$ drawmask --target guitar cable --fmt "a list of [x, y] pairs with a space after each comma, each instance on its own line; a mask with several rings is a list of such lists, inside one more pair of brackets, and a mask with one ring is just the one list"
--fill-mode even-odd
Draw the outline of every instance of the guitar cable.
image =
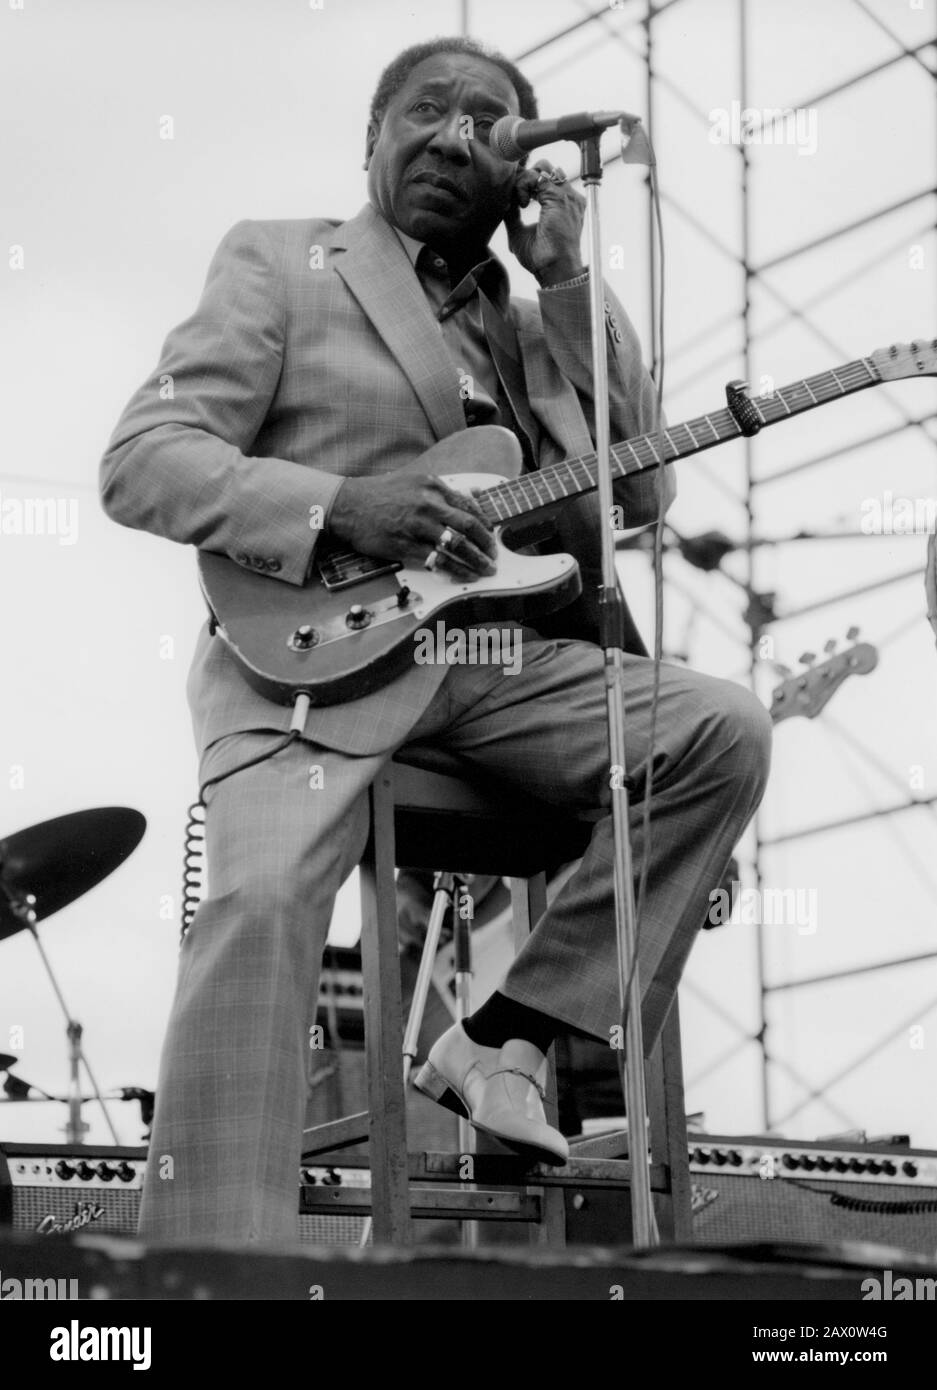
[[180, 944], [184, 939], [202, 899], [204, 888], [206, 791], [237, 773], [270, 759], [301, 738], [310, 703], [308, 695], [302, 693], [296, 697], [290, 731], [272, 748], [241, 763], [223, 773], [208, 779], [200, 786], [197, 801], [188, 808], [184, 845]]

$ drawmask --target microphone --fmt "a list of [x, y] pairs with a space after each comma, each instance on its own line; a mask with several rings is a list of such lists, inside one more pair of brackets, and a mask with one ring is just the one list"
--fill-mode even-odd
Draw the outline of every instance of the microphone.
[[640, 123], [640, 117], [621, 111], [583, 112], [548, 120], [527, 120], [510, 115], [499, 118], [489, 132], [488, 145], [505, 160], [518, 160], [527, 151], [561, 140], [570, 140], [578, 143], [604, 129], [625, 122], [632, 126]]

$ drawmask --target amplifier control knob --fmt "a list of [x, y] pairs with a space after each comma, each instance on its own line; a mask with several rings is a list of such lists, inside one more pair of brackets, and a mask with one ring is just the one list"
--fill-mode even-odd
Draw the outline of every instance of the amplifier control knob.
[[840, 1173], [846, 1173], [849, 1169], [849, 1163], [843, 1157], [837, 1157], [834, 1161], [833, 1165], [836, 1171]]
[[710, 1161], [710, 1153], [707, 1151], [698, 1147], [694, 1149], [692, 1156], [692, 1161], [701, 1165], [707, 1165]]
[[803, 1169], [809, 1171], [813, 1170], [817, 1165], [817, 1161], [811, 1154], [803, 1154], [800, 1161]]
[[86, 1161], [80, 1160], [76, 1166], [76, 1175], [83, 1181], [90, 1181], [94, 1176], [94, 1171]]
[[717, 1149], [712, 1152], [712, 1161], [718, 1166], [724, 1166], [727, 1160], [727, 1156], [724, 1151]]
[[728, 1154], [728, 1160], [731, 1165], [737, 1167], [742, 1166], [743, 1162], [743, 1158], [740, 1152], [736, 1150], [730, 1150]]
[[62, 1158], [55, 1164], [55, 1173], [61, 1179], [67, 1181], [74, 1175], [75, 1169]]
[[828, 1172], [834, 1167], [834, 1162], [827, 1155], [820, 1155], [817, 1160], [817, 1167], [824, 1172]]
[[114, 1170], [106, 1161], [102, 1161], [96, 1167], [97, 1176], [103, 1181], [108, 1182], [112, 1180], [115, 1174]]
[[116, 1171], [117, 1176], [121, 1181], [128, 1182], [132, 1181], [136, 1175], [133, 1168], [126, 1160], [122, 1160], [117, 1166]]
[[897, 1171], [896, 1165], [890, 1160], [885, 1160], [882, 1165], [882, 1169], [885, 1174], [889, 1176], [893, 1176], [896, 1175]]
[[793, 1155], [786, 1152], [783, 1156], [783, 1166], [791, 1170], [796, 1169], [799, 1165], [799, 1160]]
[[918, 1169], [916, 1164], [910, 1161], [905, 1161], [902, 1165], [902, 1172], [909, 1177], [916, 1177], [918, 1173]]
[[867, 1170], [869, 1174], [877, 1175], [883, 1171], [884, 1164], [879, 1160], [869, 1159], [866, 1165]]

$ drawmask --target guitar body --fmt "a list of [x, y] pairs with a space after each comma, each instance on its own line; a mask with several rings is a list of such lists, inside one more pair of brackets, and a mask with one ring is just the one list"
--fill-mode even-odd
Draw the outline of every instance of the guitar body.
[[[214, 621], [249, 683], [268, 699], [290, 705], [299, 693], [307, 693], [313, 706], [325, 706], [360, 697], [382, 687], [412, 664], [421, 629], [435, 633], [438, 620], [449, 629], [536, 617], [564, 606], [578, 596], [581, 586], [577, 562], [571, 555], [525, 556], [511, 550], [496, 527], [496, 573], [467, 583], [453, 579], [446, 571], [390, 565], [330, 547], [323, 539], [316, 548], [312, 576], [300, 587], [249, 571], [223, 555], [199, 552], [199, 581]], [[437, 443], [406, 470], [438, 476], [454, 489], [465, 493], [520, 476], [521, 458], [517, 439], [506, 429], [489, 426], [461, 432]]]
[[[200, 582], [215, 624], [253, 687], [270, 700], [289, 705], [304, 692], [312, 705], [325, 706], [354, 699], [378, 689], [404, 670], [425, 647], [420, 631], [432, 637], [438, 659], [438, 623], [445, 633], [487, 623], [535, 618], [567, 605], [582, 591], [577, 561], [570, 555], [523, 556], [505, 543], [511, 524], [528, 514], [547, 511], [597, 487], [595, 455], [565, 460], [521, 477], [521, 452], [516, 436], [501, 427], [487, 426], [458, 432], [437, 443], [410, 465], [410, 470], [442, 477], [457, 491], [481, 490], [478, 502], [497, 539], [496, 574], [464, 584], [445, 573], [385, 563], [335, 548], [324, 537], [316, 548], [312, 576], [300, 587], [248, 571], [225, 556], [199, 552]], [[745, 383], [727, 384], [728, 408], [611, 446], [612, 479], [629, 477], [687, 457], [882, 382], [937, 373], [937, 339], [893, 346], [754, 398]], [[804, 713], [802, 695], [808, 676], [798, 677], [798, 691], [775, 714]], [[852, 672], [837, 658], [823, 669], [832, 690], [833, 679]], [[869, 656], [857, 648], [850, 658], [859, 664]]]

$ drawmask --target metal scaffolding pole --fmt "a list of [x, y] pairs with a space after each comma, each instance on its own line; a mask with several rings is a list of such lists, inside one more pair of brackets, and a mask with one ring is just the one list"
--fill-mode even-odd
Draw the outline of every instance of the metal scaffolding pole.
[[[752, 158], [745, 140], [738, 143], [740, 247], [727, 246], [708, 223], [708, 209], [689, 209], [670, 191], [661, 191], [662, 204], [720, 254], [738, 266], [741, 301], [736, 309], [700, 330], [696, 324], [689, 338], [670, 352], [671, 361], [733, 322], [739, 322], [741, 344], [722, 359], [710, 357], [705, 368], [671, 387], [682, 390], [725, 360], [741, 361], [745, 380], [751, 380], [754, 343], [794, 319], [826, 346], [840, 350], [809, 312], [830, 295], [823, 291], [796, 305], [770, 281], [771, 273], [820, 248], [845, 241], [856, 233], [937, 195], [933, 171], [922, 168], [918, 189], [766, 258], [753, 258], [753, 229], [759, 194], [752, 181]], [[910, 414], [889, 387], [878, 392], [903, 417], [894, 425], [788, 464], [765, 477], [757, 473], [758, 443], [744, 440], [744, 482], [741, 495], [700, 464], [700, 471], [721, 492], [737, 501], [744, 513], [744, 537], [737, 548], [745, 551], [744, 578], [734, 581], [746, 596], [747, 674], [754, 688], [760, 660], [760, 643], [767, 630], [808, 613], [824, 611], [849, 596], [880, 590], [918, 574], [913, 570], [873, 580], [848, 591], [779, 611], [759, 592], [757, 551], [765, 544], [755, 526], [762, 489], [842, 459], [859, 450], [880, 445], [910, 429], [932, 442], [935, 409]], [[662, 42], [661, 17], [679, 3], [692, 24], [694, 0], [646, 0], [643, 6], [626, 1], [585, 14], [516, 55], [519, 63], [549, 51], [593, 24], [634, 55], [640, 51], [625, 38], [627, 31], [644, 28], [647, 126], [652, 138], [662, 97], [674, 101], [696, 121], [709, 121], [666, 71], [666, 43]], [[762, 1120], [768, 1130], [776, 1117], [771, 1075], [775, 1067], [792, 1079], [797, 1075], [778, 1049], [770, 1009], [773, 994], [812, 984], [812, 978], [771, 982], [765, 927], [756, 928], [758, 1031], [744, 1035], [740, 1047], [756, 1044], [759, 1050]], [[865, 59], [862, 68], [799, 102], [800, 107], [815, 108], [904, 64], [937, 78], [928, 55], [937, 48], [937, 35], [918, 42], [905, 42], [860, 0], [853, 0], [857, 9], [896, 49], [875, 62]], [[765, 836], [763, 816], [754, 819], [751, 871], [755, 888], [763, 887], [765, 855], [779, 845], [807, 840], [842, 826], [868, 824], [937, 801], [935, 797], [920, 797], [839, 819], [814, 824], [779, 835]], [[751, 0], [736, 0], [739, 93], [743, 110], [748, 106], [752, 53], [757, 44]], [[655, 374], [659, 368], [656, 311], [658, 270], [648, 187], [648, 281], [650, 292], [648, 356]], [[753, 321], [753, 289], [757, 285], [781, 307], [783, 315], [762, 333], [756, 333]], [[833, 972], [836, 978], [930, 958], [921, 952], [854, 972]], [[852, 283], [882, 263], [882, 250], [845, 278]], [[606, 166], [622, 162], [617, 150], [602, 159]], [[667, 584], [683, 591], [675, 577], [666, 576]], [[782, 118], [768, 114], [765, 130]], [[829, 1100], [830, 1112], [843, 1113]]]

